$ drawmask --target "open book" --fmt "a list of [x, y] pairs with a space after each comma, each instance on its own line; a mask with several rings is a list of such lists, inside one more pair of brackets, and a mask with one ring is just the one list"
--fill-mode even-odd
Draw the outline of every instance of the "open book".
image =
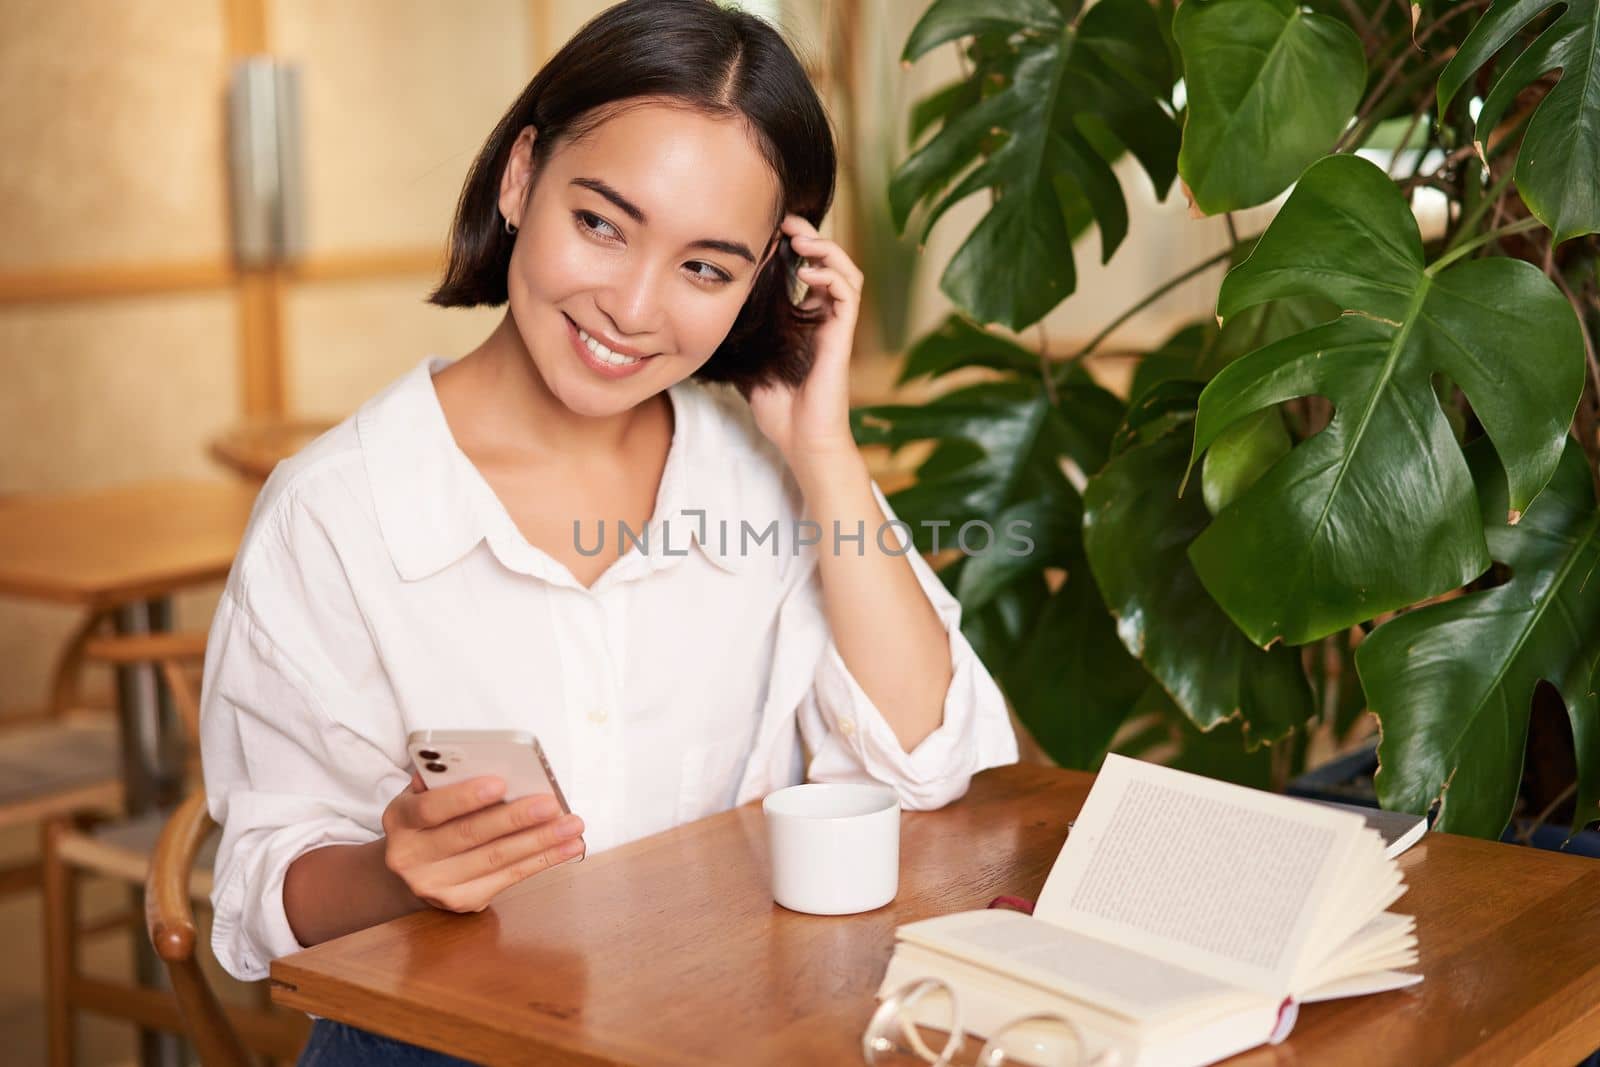
[[1379, 833], [1386, 845], [1385, 855], [1395, 859], [1423, 837], [1430, 827], [1425, 817], [1403, 812], [1397, 812], [1321, 799], [1309, 799], [1305, 802], [1320, 804], [1338, 810], [1349, 811], [1362, 817], [1367, 826]]
[[[1381, 837], [1360, 816], [1113, 755], [1107, 759], [1044, 886], [1032, 917], [1002, 909], [964, 912], [902, 925], [879, 997], [921, 977], [941, 977], [957, 994], [964, 1029], [985, 1036], [1019, 1017], [1038, 1012], [1062, 1013], [1078, 1025], [1095, 1054], [1114, 1048], [1121, 1067], [1202, 1065], [1287, 1035], [1299, 1003], [1392, 990], [1421, 981], [1421, 976], [1397, 971], [1417, 961], [1414, 919], [1386, 911], [1404, 892], [1403, 880]], [[915, 1008], [919, 1021], [936, 1027], [949, 1008], [925, 997]]]

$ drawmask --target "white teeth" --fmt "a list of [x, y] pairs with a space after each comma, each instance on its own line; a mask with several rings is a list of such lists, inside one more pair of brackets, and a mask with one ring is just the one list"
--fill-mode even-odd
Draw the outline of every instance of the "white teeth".
[[618, 366], [626, 366], [634, 364], [640, 361], [640, 357], [628, 357], [614, 352], [586, 333], [581, 327], [577, 331], [583, 342], [596, 357], [607, 364]]

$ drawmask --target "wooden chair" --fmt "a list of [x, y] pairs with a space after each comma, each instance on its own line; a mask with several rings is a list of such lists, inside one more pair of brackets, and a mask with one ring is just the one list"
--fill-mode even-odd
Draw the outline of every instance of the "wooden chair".
[[[157, 911], [153, 896], [146, 899], [147, 916], [182, 914], [190, 932], [182, 958], [188, 960], [183, 980], [192, 986], [200, 972], [193, 959], [194, 923], [189, 899], [209, 899], [214, 842], [206, 840], [203, 796], [197, 785], [176, 812], [158, 812], [85, 826], [60, 818], [46, 824], [43, 847], [47, 1016], [51, 1067], [72, 1067], [76, 1010], [125, 1018], [145, 1028], [188, 1034], [204, 1052], [213, 1031], [200, 1035], [201, 1016], [183, 1007], [185, 995], [169, 952], [175, 949], [171, 934], [154, 940], [174, 977], [175, 991], [107, 980], [80, 971], [77, 960], [80, 936], [122, 924], [115, 921], [81, 929], [78, 920], [78, 877], [87, 873], [135, 886], [159, 885], [164, 908]], [[203, 664], [204, 638], [198, 634], [160, 634], [93, 639], [85, 650], [88, 658], [118, 665], [155, 664], [184, 726], [191, 780], [198, 784], [198, 668]], [[266, 1009], [265, 984], [260, 985], [260, 1006], [231, 1008], [222, 1017], [231, 1019], [241, 1045], [275, 1059], [293, 1060], [310, 1029], [304, 1016]], [[157, 878], [154, 862], [170, 816], [189, 821], [176, 830], [194, 835], [181, 853], [183, 874]], [[248, 1060], [218, 1059], [226, 1064]]]
[[[77, 627], [58, 657], [54, 669], [49, 706], [39, 712], [6, 716], [0, 726], [0, 829], [79, 815], [115, 815], [121, 811], [123, 791], [118, 727], [110, 708], [87, 709], [80, 690], [87, 648], [108, 623], [109, 611], [92, 611]], [[43, 871], [37, 860], [0, 868], [0, 895], [37, 887]]]
[[306, 1017], [280, 1012], [247, 1011], [223, 1006], [210, 986], [195, 954], [198, 935], [190, 897], [195, 864], [216, 827], [208, 813], [204, 792], [196, 790], [177, 808], [159, 837], [146, 886], [146, 924], [151, 941], [166, 964], [184, 1026], [205, 1067], [244, 1067], [251, 1062], [247, 1048], [290, 1060], [295, 1057], [309, 1035], [310, 1021]]

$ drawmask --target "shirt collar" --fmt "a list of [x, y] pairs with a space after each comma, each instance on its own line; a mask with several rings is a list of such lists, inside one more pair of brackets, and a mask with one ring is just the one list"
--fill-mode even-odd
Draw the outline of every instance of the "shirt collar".
[[[431, 377], [452, 361], [431, 355], [364, 405], [356, 414], [356, 425], [383, 541], [402, 580], [423, 579], [458, 561], [485, 538], [507, 566], [550, 580], [575, 585], [564, 567], [525, 542], [481, 475], [453, 440]], [[722, 570], [738, 574], [748, 561], [737, 551], [738, 531], [734, 456], [722, 415], [702, 383], [687, 379], [668, 388], [675, 424], [642, 562], [651, 572], [672, 566], [683, 558], [683, 547], [691, 544]], [[725, 519], [731, 527], [728, 547], [719, 547], [718, 522]], [[615, 554], [615, 517], [608, 517], [606, 551]]]

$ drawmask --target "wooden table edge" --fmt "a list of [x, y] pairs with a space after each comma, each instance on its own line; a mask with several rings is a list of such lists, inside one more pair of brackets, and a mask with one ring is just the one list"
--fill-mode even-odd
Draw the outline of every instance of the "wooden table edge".
[[111, 586], [88, 585], [70, 588], [54, 585], [34, 584], [0, 575], [0, 597], [46, 602], [96, 610], [108, 610], [128, 604], [167, 597], [199, 587], [225, 581], [232, 563], [224, 567], [209, 567], [192, 571], [178, 572], [157, 579]]
[[[466, 1019], [443, 1011], [440, 1043], [417, 1039], [409, 1027], [392, 1025], [387, 1017], [355, 1019], [348, 1013], [328, 1009], [330, 999], [336, 1008], [346, 1000], [340, 994], [362, 994], [361, 986], [341, 978], [309, 974], [276, 960], [270, 965], [269, 992], [274, 1004], [431, 1049], [493, 1067], [514, 1062], [526, 1062], [557, 1067], [616, 1067], [620, 1064], [661, 1064], [670, 1067], [704, 1067], [704, 1060], [695, 1056], [677, 1056], [657, 1045], [643, 1046], [586, 1033], [571, 1032], [560, 1020], [552, 1019], [552, 1026], [540, 1035], [539, 1045], [528, 1050], [537, 1060], [509, 1061], [488, 1056], [475, 1060], [471, 1050], [482, 1044], [476, 1035], [495, 1032], [515, 1044], [529, 1040], [515, 1030], [495, 1027], [477, 1019]], [[304, 987], [308, 976], [315, 995], [308, 995]]]

